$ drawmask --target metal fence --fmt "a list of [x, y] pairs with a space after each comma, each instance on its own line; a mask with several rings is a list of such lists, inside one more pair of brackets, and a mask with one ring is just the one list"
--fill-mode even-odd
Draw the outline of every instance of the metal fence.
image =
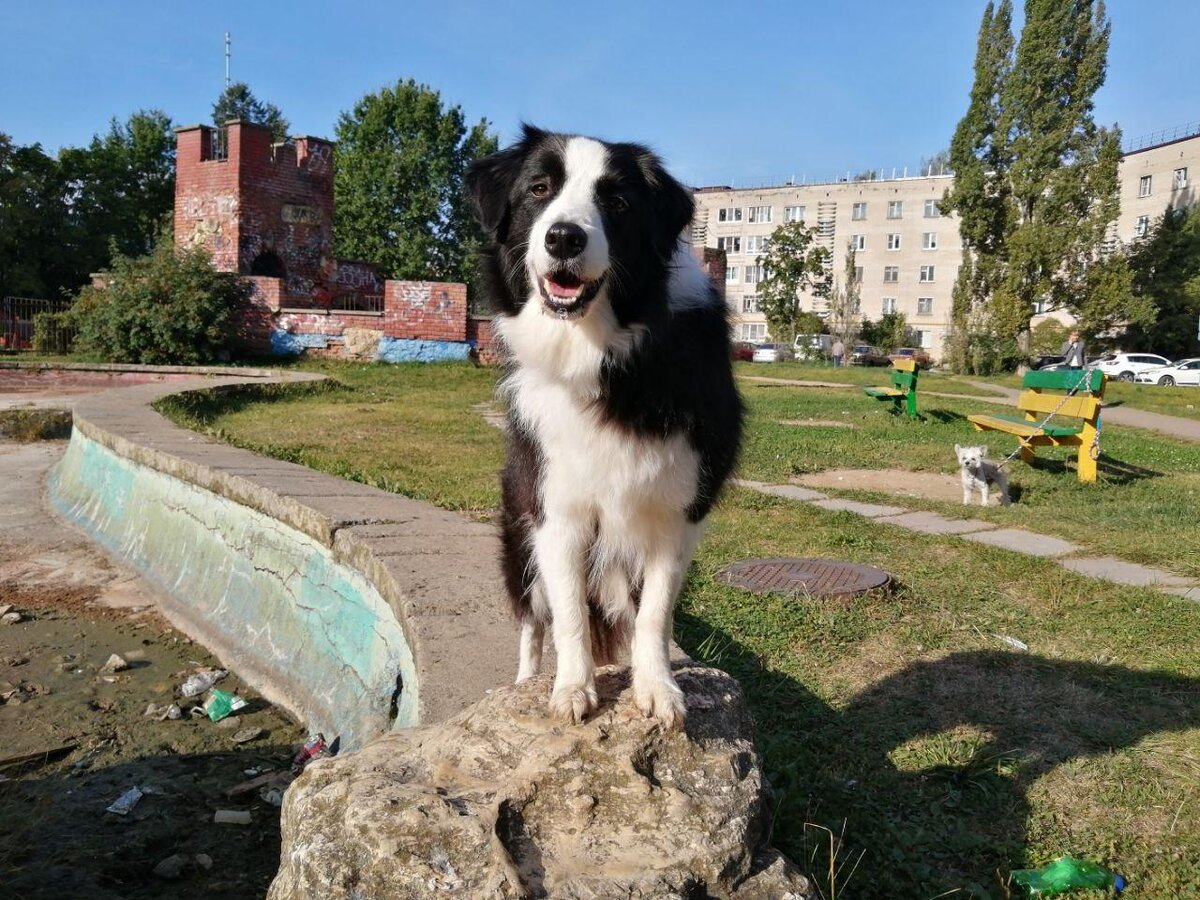
[[382, 313], [384, 309], [384, 296], [380, 294], [368, 294], [356, 292], [347, 292], [335, 296], [330, 306], [331, 311], [341, 311]]
[[75, 337], [75, 330], [62, 321], [62, 317], [53, 314], [67, 312], [73, 301], [65, 299], [42, 299], [9, 296], [0, 300], [0, 350], [36, 351], [44, 353], [59, 354], [68, 352]]
[[1129, 153], [1198, 135], [1200, 135], [1200, 120], [1143, 135], [1126, 141], [1124, 148], [1124, 153]]

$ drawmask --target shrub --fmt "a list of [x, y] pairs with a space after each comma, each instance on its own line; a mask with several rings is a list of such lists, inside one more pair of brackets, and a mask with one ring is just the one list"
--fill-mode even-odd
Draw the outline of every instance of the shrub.
[[229, 351], [234, 334], [237, 311], [248, 300], [250, 286], [233, 275], [216, 271], [204, 250], [176, 250], [168, 237], [162, 240], [151, 255], [134, 258], [117, 255], [110, 270], [105, 273], [105, 288], [85, 287], [69, 314], [78, 331], [74, 349], [115, 362], [150, 364], [196, 364], [213, 361]]
[[36, 313], [33, 318], [33, 332], [32, 347], [34, 352], [41, 355], [66, 355], [71, 353], [75, 335], [75, 330], [70, 311], [62, 312], [44, 312]]
[[1043, 355], [1058, 354], [1069, 337], [1070, 329], [1065, 325], [1053, 319], [1047, 319], [1040, 323], [1031, 330], [1030, 339], [1030, 352], [1036, 355]]

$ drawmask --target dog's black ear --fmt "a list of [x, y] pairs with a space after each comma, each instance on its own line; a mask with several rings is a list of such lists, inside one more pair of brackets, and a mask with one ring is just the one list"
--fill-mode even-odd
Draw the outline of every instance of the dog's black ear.
[[692, 192], [668, 173], [657, 156], [649, 151], [645, 151], [641, 159], [641, 167], [654, 199], [654, 203], [662, 228], [661, 250], [665, 256], [670, 256], [681, 233], [692, 221], [695, 211], [695, 203]]
[[[528, 143], [522, 142], [472, 163], [467, 172], [466, 183], [481, 226], [496, 240], [503, 242], [508, 223], [510, 197], [513, 184], [519, 173], [527, 151]], [[528, 139], [528, 126], [526, 126], [526, 136]]]

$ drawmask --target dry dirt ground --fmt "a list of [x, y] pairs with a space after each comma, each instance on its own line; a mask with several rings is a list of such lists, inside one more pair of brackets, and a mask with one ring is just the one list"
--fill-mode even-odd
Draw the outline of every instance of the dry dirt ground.
[[[254, 790], [232, 799], [224, 792], [252, 777], [247, 770], [285, 772], [303, 731], [231, 674], [219, 685], [252, 700], [248, 708], [219, 724], [200, 717], [161, 721], [143, 714], [151, 703], [162, 707], [176, 699], [175, 688], [195, 667], [218, 665], [206, 651], [170, 627], [155, 611], [154, 590], [135, 574], [111, 562], [79, 532], [53, 518], [43, 500], [44, 476], [66, 447], [60, 440], [21, 444], [0, 440], [0, 608], [10, 603], [22, 621], [0, 625], [0, 895], [9, 900], [152, 898], [262, 898], [279, 861], [278, 810]], [[104, 809], [135, 784], [147, 792], [131, 813], [120, 817]], [[249, 811], [252, 825], [214, 824], [217, 809]], [[130, 669], [109, 675], [99, 671], [113, 652], [127, 659]], [[165, 878], [154, 869], [176, 853], [182, 855], [177, 878]], [[262, 734], [244, 744], [233, 741], [235, 733], [256, 726]]]
[[[856, 469], [829, 469], [820, 472], [796, 476], [791, 479], [794, 483], [813, 488], [836, 488], [879, 492], [891, 494], [898, 497], [910, 497], [961, 503], [962, 497], [961, 479], [958, 474], [944, 474], [888, 469], [878, 470]], [[999, 505], [999, 496], [993, 491], [991, 505]], [[973, 496], [973, 503], [978, 505], [979, 495], [977, 491]]]

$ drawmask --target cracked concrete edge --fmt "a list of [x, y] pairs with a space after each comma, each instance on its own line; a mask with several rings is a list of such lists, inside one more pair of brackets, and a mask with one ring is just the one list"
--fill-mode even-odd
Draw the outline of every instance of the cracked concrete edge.
[[137, 364], [0, 360], [0, 369], [35, 371], [58, 371], [163, 374], [180, 374], [198, 376], [227, 376], [251, 379], [276, 378], [289, 374], [284, 370], [256, 367], [216, 366], [141, 365]]
[[[330, 549], [333, 559], [362, 574], [392, 609], [412, 653], [416, 671], [417, 722], [441, 721], [477, 699], [487, 690], [512, 680], [517, 648], [516, 632], [503, 602], [503, 585], [498, 573], [481, 572], [486, 600], [443, 615], [445, 606], [457, 606], [444, 585], [438, 589], [439, 571], [453, 571], [455, 538], [471, 538], [469, 559], [495, 540], [492, 526], [397, 495], [298, 466], [294, 470], [269, 465], [278, 461], [215, 440], [173, 424], [150, 406], [164, 397], [198, 391], [228, 390], [250, 385], [299, 385], [326, 380], [324, 375], [270, 371], [252, 378], [232, 377], [228, 370], [217, 373], [223, 377], [116, 387], [78, 401], [75, 411], [75, 429], [120, 457], [252, 509], [302, 533]], [[363, 528], [380, 530], [385, 538], [392, 533], [443, 533], [448, 543], [446, 554], [385, 553], [371, 534], [357, 533]], [[305, 496], [302, 488], [320, 480], [344, 485], [352, 496]], [[417, 588], [398, 574], [407, 563], [431, 567]], [[270, 487], [256, 480], [255, 469], [270, 468]], [[354, 513], [340, 514], [336, 508], [341, 500], [351, 500]], [[284, 484], [294, 476], [300, 489], [291, 496]], [[384, 515], [364, 515], [361, 508], [369, 504]], [[223, 460], [219, 467], [204, 461], [215, 454]]]

